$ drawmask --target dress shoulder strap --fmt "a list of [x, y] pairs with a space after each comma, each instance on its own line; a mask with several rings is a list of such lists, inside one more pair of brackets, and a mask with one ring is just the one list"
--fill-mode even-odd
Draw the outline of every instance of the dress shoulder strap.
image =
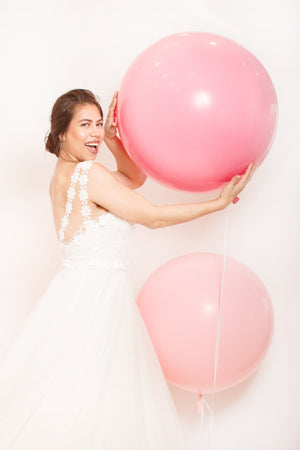
[[67, 192], [67, 201], [65, 207], [65, 213], [61, 220], [61, 224], [59, 232], [59, 240], [62, 241], [64, 240], [64, 233], [66, 228], [69, 223], [69, 216], [73, 209], [73, 200], [76, 194], [75, 188], [78, 182], [80, 187], [79, 192], [79, 198], [81, 202], [81, 213], [84, 219], [82, 224], [86, 225], [91, 219], [91, 209], [87, 203], [88, 197], [87, 187], [88, 177], [88, 172], [93, 162], [94, 161], [83, 161], [77, 164], [73, 173], [71, 177], [71, 181], [70, 186]]

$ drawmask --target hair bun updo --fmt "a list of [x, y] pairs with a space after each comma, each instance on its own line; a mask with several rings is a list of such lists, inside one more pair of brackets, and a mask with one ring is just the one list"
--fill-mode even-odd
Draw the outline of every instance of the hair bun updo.
[[44, 141], [45, 141], [45, 146], [47, 151], [54, 154], [58, 157], [59, 155], [60, 146], [60, 142], [59, 138], [55, 140], [54, 140], [52, 132], [51, 131], [47, 133], [47, 134]]

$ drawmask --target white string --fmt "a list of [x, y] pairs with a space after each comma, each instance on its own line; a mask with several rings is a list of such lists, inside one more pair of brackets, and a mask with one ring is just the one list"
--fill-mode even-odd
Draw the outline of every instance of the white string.
[[209, 420], [208, 443], [207, 450], [210, 450], [211, 444], [212, 430], [214, 417], [213, 410], [214, 412], [215, 394], [215, 389], [217, 369], [218, 363], [219, 354], [220, 334], [221, 322], [223, 299], [223, 293], [225, 273], [226, 263], [226, 254], [227, 244], [228, 230], [229, 214], [228, 209], [226, 210], [225, 221], [224, 237], [223, 250], [223, 264], [221, 284], [220, 290], [218, 318], [217, 335], [215, 349], [214, 372], [213, 384], [212, 401], [212, 406], [210, 409], [208, 404], [201, 395], [201, 399], [201, 417], [201, 433], [203, 437], [204, 406], [206, 406], [208, 410], [210, 415]]
[[[201, 417], [201, 424], [200, 428], [201, 434], [201, 439], [203, 439], [203, 434], [204, 436], [203, 429], [204, 431], [203, 427], [204, 415], [204, 411], [203, 398], [201, 398], [201, 413], [200, 411]], [[201, 446], [203, 450], [204, 450], [204, 446], [203, 445]]]
[[[200, 429], [201, 435], [201, 439], [203, 439], [204, 434], [203, 430], [204, 430], [203, 426], [204, 422], [204, 411], [205, 411], [204, 407], [206, 406], [211, 417], [212, 413], [212, 412], [208, 404], [204, 398], [202, 396], [201, 398], [201, 410], [200, 415], [201, 413], [201, 425]], [[205, 450], [205, 444], [203, 444], [202, 447], [203, 450]]]
[[[219, 354], [220, 332], [221, 324], [221, 320], [223, 301], [223, 292], [225, 275], [226, 261], [227, 239], [228, 233], [229, 211], [227, 208], [225, 218], [224, 243], [223, 246], [223, 265], [221, 285], [220, 294], [219, 307], [218, 324], [215, 355], [214, 374], [213, 388], [212, 407], [212, 411], [214, 411], [215, 395], [215, 391], [216, 377], [218, 361]], [[210, 417], [209, 428], [209, 441], [211, 441], [212, 432], [212, 428], [214, 417], [213, 412]], [[209, 450], [210, 446], [208, 446], [208, 450]]]

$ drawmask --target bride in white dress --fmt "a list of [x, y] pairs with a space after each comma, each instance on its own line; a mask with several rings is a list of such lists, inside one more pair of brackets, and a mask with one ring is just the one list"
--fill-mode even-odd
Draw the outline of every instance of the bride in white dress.
[[[130, 159], [116, 134], [116, 124], [113, 119], [116, 105], [115, 93], [104, 126], [102, 110], [95, 96], [89, 90], [77, 89], [68, 92], [57, 99], [53, 107], [51, 117], [51, 131], [46, 140], [46, 149], [58, 157], [50, 188], [54, 222], [62, 255], [61, 267], [29, 314], [15, 338], [0, 360], [0, 450], [187, 450], [178, 415], [157, 357], [135, 301], [133, 287], [127, 273], [126, 249], [128, 234], [136, 223], [151, 228], [163, 227], [184, 222], [224, 208], [235, 198], [251, 178], [255, 167], [250, 165], [243, 177], [236, 176], [224, 188], [217, 199], [205, 202], [179, 205], [153, 205], [133, 189], [142, 185], [146, 177]], [[94, 159], [103, 140], [115, 156], [118, 170], [111, 172]]]

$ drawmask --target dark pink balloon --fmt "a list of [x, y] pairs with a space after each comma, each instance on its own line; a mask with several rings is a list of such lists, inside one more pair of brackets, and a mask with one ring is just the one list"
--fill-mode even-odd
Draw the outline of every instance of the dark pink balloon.
[[120, 136], [128, 153], [138, 166], [155, 179], [171, 187], [191, 191], [206, 191], [218, 189], [235, 175], [244, 173], [248, 165], [253, 161], [259, 166], [268, 153], [274, 138], [278, 113], [276, 93], [270, 77], [264, 67], [254, 55], [238, 44], [226, 38], [212, 34], [197, 32], [177, 34], [163, 38], [146, 49], [132, 62], [123, 79], [119, 90], [118, 105], [118, 119]]
[[216, 382], [214, 390], [214, 374], [222, 274], [223, 270], [223, 256], [209, 253], [192, 253], [174, 259], [161, 266], [150, 276], [140, 291], [137, 301], [138, 306], [166, 378], [171, 383], [183, 389], [200, 394], [220, 391], [240, 383], [256, 370], [266, 354], [272, 339], [274, 323], [273, 307], [268, 293], [260, 279], [246, 266], [230, 257], [226, 257], [224, 284], [222, 301], [219, 352], [216, 368]]

